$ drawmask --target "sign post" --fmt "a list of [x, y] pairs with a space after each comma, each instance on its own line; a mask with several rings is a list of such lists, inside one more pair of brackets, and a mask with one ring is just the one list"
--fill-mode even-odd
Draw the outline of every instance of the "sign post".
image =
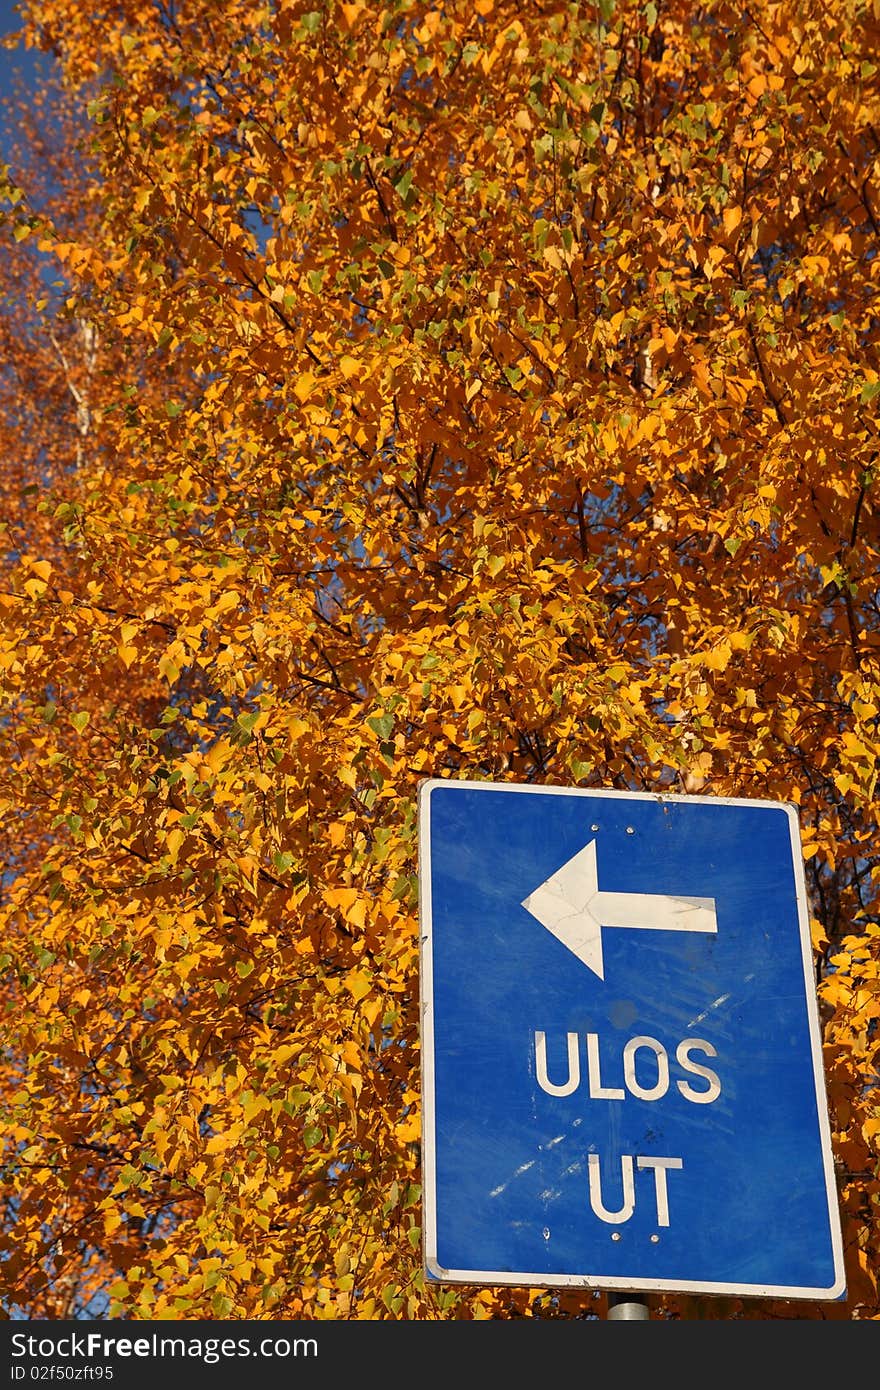
[[419, 796], [423, 1118], [424, 1260], [428, 1277], [444, 1282], [833, 1300], [846, 1295], [799, 832], [795, 808], [785, 803], [436, 779], [421, 784]]

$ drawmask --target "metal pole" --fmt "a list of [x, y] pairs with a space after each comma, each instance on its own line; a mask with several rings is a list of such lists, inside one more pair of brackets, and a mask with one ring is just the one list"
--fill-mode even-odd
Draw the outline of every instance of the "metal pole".
[[608, 1320], [650, 1320], [650, 1315], [646, 1297], [631, 1293], [608, 1293]]

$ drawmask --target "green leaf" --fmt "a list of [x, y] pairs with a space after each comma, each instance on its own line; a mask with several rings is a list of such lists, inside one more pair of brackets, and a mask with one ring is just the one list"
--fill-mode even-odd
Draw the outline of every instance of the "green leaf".
[[241, 729], [247, 733], [251, 733], [259, 717], [259, 710], [248, 714], [239, 714], [236, 719], [236, 723]]
[[366, 722], [371, 729], [383, 740], [388, 738], [393, 728], [395, 720], [393, 713], [386, 712], [380, 716], [373, 716], [368, 718]]

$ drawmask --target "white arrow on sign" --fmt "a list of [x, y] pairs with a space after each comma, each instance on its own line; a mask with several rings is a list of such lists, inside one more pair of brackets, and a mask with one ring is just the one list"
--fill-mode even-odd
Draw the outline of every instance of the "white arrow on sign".
[[600, 978], [604, 979], [601, 931], [603, 926], [716, 933], [717, 925], [714, 898], [680, 897], [652, 894], [599, 891], [598, 883], [596, 841], [592, 840], [524, 899], [521, 905]]

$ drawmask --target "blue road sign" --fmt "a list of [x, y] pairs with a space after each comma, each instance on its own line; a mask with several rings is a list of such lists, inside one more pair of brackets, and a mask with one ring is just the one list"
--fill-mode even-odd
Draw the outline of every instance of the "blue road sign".
[[800, 839], [795, 807], [779, 802], [430, 779], [419, 794], [423, 1121], [424, 1259], [427, 1275], [443, 1282], [662, 1291], [829, 1300], [846, 1295]]

